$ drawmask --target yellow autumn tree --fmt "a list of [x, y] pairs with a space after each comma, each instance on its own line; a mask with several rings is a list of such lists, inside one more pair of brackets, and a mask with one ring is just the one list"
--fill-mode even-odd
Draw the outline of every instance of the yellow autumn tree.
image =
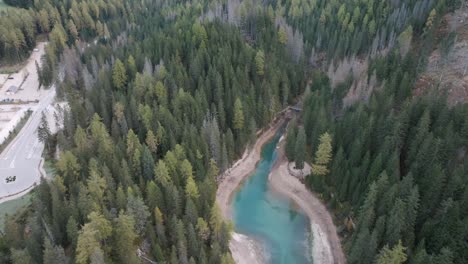
[[315, 160], [313, 164], [312, 165], [312, 173], [315, 175], [325, 175], [329, 173], [327, 166], [331, 159], [332, 155], [331, 136], [327, 133], [329, 132], [326, 132], [320, 136], [320, 142], [317, 150], [315, 154]]

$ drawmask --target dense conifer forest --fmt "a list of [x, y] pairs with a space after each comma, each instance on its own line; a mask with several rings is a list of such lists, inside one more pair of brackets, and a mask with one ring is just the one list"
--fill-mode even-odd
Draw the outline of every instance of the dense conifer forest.
[[[384, 22], [377, 22], [379, 30], [396, 30], [386, 37], [376, 34], [388, 41], [389, 50], [381, 53], [369, 37], [374, 30], [360, 30], [352, 36], [353, 31], [348, 28], [347, 33], [333, 35], [332, 39], [341, 39], [331, 51], [329, 45], [325, 50], [329, 57], [352, 56], [366, 51], [370, 59], [367, 81], [374, 83], [377, 88], [366, 98], [351, 105], [343, 105], [348, 92], [355, 84], [352, 76], [346, 77], [345, 81], [336, 85], [323, 73], [315, 72], [310, 93], [304, 100], [304, 111], [301, 119], [303, 127], [290, 130], [288, 136], [289, 160], [295, 160], [297, 166], [303, 166], [303, 150], [296, 146], [302, 146], [301, 131], [305, 134], [313, 173], [305, 179], [311, 190], [318, 192], [338, 214], [339, 221], [344, 223], [342, 233], [348, 263], [447, 263], [466, 263], [468, 259], [468, 206], [467, 148], [468, 136], [468, 108], [466, 103], [448, 107], [446, 97], [435, 91], [416, 97], [412, 92], [418, 75], [424, 68], [428, 55], [436, 46], [435, 36], [440, 18], [437, 14], [443, 14], [452, 7], [441, 1], [427, 6], [431, 1], [410, 1], [405, 5], [393, 5], [394, 11], [377, 11], [389, 2], [382, 1], [375, 6], [377, 14], [405, 16], [405, 10], [429, 10], [422, 24], [419, 17], [409, 15], [394, 21], [400, 23], [408, 21], [407, 25], [396, 27], [391, 24], [392, 20], [380, 15]], [[333, 158], [326, 173], [314, 172], [314, 164], [319, 163], [321, 138], [324, 133], [332, 134]], [[300, 27], [318, 21], [296, 10], [299, 14], [293, 15], [292, 22]], [[407, 43], [404, 30], [397, 38], [398, 30], [411, 26], [409, 37], [419, 44], [416, 48], [404, 47]], [[344, 18], [348, 22], [347, 6], [343, 4], [339, 9], [337, 19]], [[354, 22], [359, 21], [360, 10], [357, 6], [351, 17]], [[352, 48], [354, 41], [359, 41], [358, 49]], [[368, 9], [363, 21], [368, 21], [367, 16], [373, 9]], [[316, 37], [322, 33], [303, 35]], [[357, 24], [365, 26], [364, 22]]]
[[[229, 251], [231, 224], [223, 220], [215, 202], [217, 178], [255, 142], [258, 130], [267, 126], [277, 113], [289, 105], [302, 101], [303, 112], [288, 131], [286, 153], [300, 168], [305, 161], [313, 164], [313, 173], [305, 179], [307, 186], [322, 197], [336, 216], [348, 263], [468, 263], [468, 108], [466, 104], [448, 106], [444, 97], [435, 91], [416, 97], [412, 92], [417, 77], [423, 71], [430, 53], [438, 44], [437, 29], [443, 15], [461, 5], [461, 1], [290, 0], [266, 1], [244, 0], [175, 0], [137, 1], [105, 0], [93, 1], [71, 0], [4, 0], [14, 8], [0, 12], [0, 63], [11, 64], [26, 59], [40, 36], [49, 41], [39, 74], [41, 83], [47, 87], [54, 85], [60, 98], [70, 105], [64, 114], [64, 128], [46, 139], [52, 147], [45, 155], [56, 169], [54, 177], [37, 186], [31, 206], [7, 218], [0, 240], [0, 263], [141, 263], [144, 257], [161, 263], [234, 263]], [[357, 84], [356, 75], [340, 72], [346, 59], [356, 64], [366, 60], [365, 82]], [[348, 91], [357, 87], [362, 94], [350, 99]]]

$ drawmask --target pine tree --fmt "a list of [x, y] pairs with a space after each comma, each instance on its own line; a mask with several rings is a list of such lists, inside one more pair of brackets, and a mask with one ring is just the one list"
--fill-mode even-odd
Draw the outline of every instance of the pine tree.
[[162, 204], [162, 196], [160, 188], [159, 188], [153, 180], [152, 180], [147, 183], [146, 188], [146, 197], [145, 202], [148, 206], [150, 211], [154, 210], [155, 207], [159, 205], [160, 207]]
[[285, 152], [286, 156], [290, 162], [294, 161], [295, 154], [296, 134], [296, 123], [293, 119], [289, 125], [286, 139]]
[[193, 263], [195, 263], [194, 259], [198, 254], [199, 245], [199, 241], [197, 235], [193, 226], [192, 223], [189, 223], [187, 230], [187, 243], [188, 255], [192, 257], [189, 259], [193, 260]]
[[116, 199], [115, 199], [117, 207], [119, 210], [123, 210], [126, 209], [127, 199], [124, 191], [121, 185], [117, 188], [116, 195]]
[[435, 9], [432, 9], [428, 17], [427, 18], [424, 29], [424, 33], [426, 33], [430, 32], [433, 27], [434, 22], [436, 18], [437, 13]]
[[210, 214], [210, 225], [212, 232], [213, 239], [217, 240], [221, 231], [221, 227], [223, 223], [221, 213], [219, 206], [215, 203], [212, 208]]
[[87, 181], [88, 190], [90, 195], [94, 200], [94, 202], [98, 205], [102, 206], [103, 202], [104, 194], [106, 187], [107, 187], [105, 179], [102, 177], [98, 171], [97, 165], [97, 161], [93, 159], [90, 162], [90, 175]]
[[133, 56], [131, 55], [130, 55], [127, 60], [128, 73], [131, 80], [132, 79], [135, 77], [135, 76], [137, 72], [137, 69], [135, 60]]
[[44, 81], [43, 82], [43, 77], [41, 69], [37, 61], [35, 61], [35, 65], [38, 78], [38, 83], [39, 81], [38, 88], [39, 90], [42, 85]]
[[49, 127], [47, 119], [44, 112], [42, 112], [41, 121], [39, 126], [37, 129], [37, 133], [39, 141], [45, 144], [47, 148], [48, 150], [49, 148], [49, 140], [51, 136], [51, 132]]
[[81, 170], [81, 167], [75, 155], [70, 151], [67, 151], [62, 154], [56, 164], [57, 170], [60, 172], [64, 179], [66, 185], [67, 184], [76, 181], [77, 177], [78, 177]]
[[155, 168], [155, 177], [156, 181], [163, 185], [163, 186], [168, 184], [170, 181], [171, 180], [170, 177], [168, 169], [164, 160], [160, 159], [157, 164]]
[[286, 31], [284, 28], [285, 27], [280, 27], [278, 33], [278, 40], [281, 44], [285, 45], [287, 43], [288, 39]]
[[155, 220], [156, 226], [156, 235], [157, 235], [161, 246], [164, 247], [166, 246], [167, 242], [167, 238], [165, 233], [164, 218], [162, 213], [158, 207], [156, 207], [154, 211]]
[[248, 129], [249, 131], [249, 144], [253, 147], [256, 141], [257, 135], [256, 137], [257, 129], [256, 123], [254, 118], [252, 117], [250, 120]]
[[244, 125], [244, 116], [242, 103], [239, 98], [237, 98], [234, 105], [234, 114], [233, 127], [238, 131], [243, 129]]
[[329, 168], [328, 170], [327, 166], [331, 159], [332, 155], [331, 136], [326, 132], [320, 136], [320, 142], [317, 150], [315, 154], [315, 161], [312, 165], [312, 173], [315, 175], [325, 175], [329, 173]]
[[78, 224], [72, 215], [67, 222], [66, 230], [67, 240], [71, 243], [73, 250], [76, 247], [78, 238]]
[[148, 130], [145, 141], [149, 148], [153, 154], [157, 152], [158, 145], [158, 141], [155, 136], [152, 130]]
[[385, 236], [385, 240], [391, 245], [396, 244], [402, 237], [402, 233], [405, 223], [406, 223], [405, 212], [407, 210], [406, 205], [401, 199], [397, 199], [394, 204], [389, 216], [387, 219], [387, 223]]
[[263, 76], [265, 73], [265, 55], [263, 51], [264, 50], [259, 50], [256, 54], [255, 58], [255, 62], [257, 71], [257, 73], [259, 76]]
[[197, 200], [198, 199], [200, 195], [198, 191], [198, 188], [196, 183], [191, 176], [187, 178], [187, 181], [185, 191], [188, 199], [189, 198], [195, 200]]
[[97, 251], [102, 251], [99, 243], [96, 237], [97, 230], [93, 229], [89, 224], [86, 224], [80, 231], [79, 233], [76, 252], [76, 263], [81, 264], [85, 264], [89, 263], [89, 260], [93, 254]]
[[154, 161], [149, 148], [145, 145], [144, 145], [141, 159], [142, 171], [142, 175], [144, 179], [149, 180], [153, 179], [154, 175]]
[[299, 170], [303, 170], [304, 166], [306, 151], [306, 138], [305, 134], [304, 127], [299, 127], [299, 128], [296, 140], [295, 147], [294, 159], [295, 161], [295, 168]]
[[127, 75], [125, 67], [123, 63], [118, 59], [117, 59], [114, 64], [112, 71], [112, 78], [114, 86], [115, 87], [119, 90], [123, 89], [126, 84], [127, 80]]
[[13, 248], [11, 251], [11, 260], [13, 264], [20, 264], [29, 263], [33, 263], [33, 260], [31, 256], [27, 250], [25, 249], [20, 250], [16, 249]]
[[115, 246], [113, 249], [118, 257], [116, 260], [123, 263], [137, 263], [140, 261], [136, 255], [136, 246], [135, 241], [138, 237], [135, 231], [134, 226], [134, 222], [133, 218], [127, 215], [122, 211], [121, 211], [118, 218], [116, 220], [114, 230], [114, 240]]
[[402, 245], [401, 241], [398, 241], [398, 245], [397, 243], [392, 249], [389, 249], [388, 245], [384, 246], [379, 253], [376, 259], [376, 264], [400, 264], [404, 263], [407, 259], [407, 256], [405, 252], [407, 248]]
[[127, 214], [133, 218], [134, 219], [135, 227], [137, 234], [142, 235], [143, 234], [150, 216], [149, 208], [148, 207], [140, 197], [136, 197], [130, 194], [127, 198]]
[[210, 230], [207, 223], [206, 222], [203, 218], [198, 218], [197, 221], [196, 229], [198, 234], [202, 240], [207, 241], [209, 238], [210, 234]]
[[60, 264], [67, 263], [67, 259], [65, 255], [64, 249], [60, 246], [53, 246], [50, 240], [46, 237], [44, 242], [43, 263], [52, 264]]

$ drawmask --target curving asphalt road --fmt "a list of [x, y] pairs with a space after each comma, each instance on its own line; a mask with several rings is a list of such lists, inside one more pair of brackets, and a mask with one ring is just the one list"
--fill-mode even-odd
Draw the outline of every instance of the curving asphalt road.
[[[0, 155], [0, 203], [17, 198], [25, 194], [32, 189], [35, 183], [40, 182], [42, 167], [42, 153], [44, 148], [44, 144], [40, 143], [37, 136], [37, 129], [40, 123], [43, 112], [47, 113], [47, 109], [53, 102], [56, 94], [54, 85], [49, 90], [42, 89], [38, 89], [39, 82], [36, 67], [36, 61], [41, 65], [41, 57], [44, 53], [44, 49], [47, 43], [41, 42], [32, 53], [25, 66], [17, 73], [11, 75], [12, 79], [6, 81], [0, 91], [0, 99], [8, 98], [27, 102], [38, 100], [38, 103], [32, 104], [26, 103], [18, 106], [26, 109], [30, 108], [33, 112], [27, 122], [16, 137]], [[13, 95], [6, 94], [6, 89], [14, 84], [22, 89]], [[6, 179], [12, 176], [16, 176], [16, 181], [7, 183]]]
[[[39, 166], [41, 162], [41, 156], [45, 145], [39, 141], [37, 135], [37, 128], [40, 123], [42, 114], [53, 101], [55, 97], [55, 88], [51, 87], [37, 105], [31, 108], [33, 113], [18, 135], [0, 155], [0, 203], [13, 199], [25, 194], [34, 184], [40, 181], [41, 174], [39, 170]], [[7, 184], [6, 178], [11, 176], [16, 176], [16, 180]]]

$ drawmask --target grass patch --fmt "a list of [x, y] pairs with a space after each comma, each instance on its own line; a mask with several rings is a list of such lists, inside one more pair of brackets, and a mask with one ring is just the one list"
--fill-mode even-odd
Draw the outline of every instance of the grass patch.
[[2, 230], [3, 231], [6, 218], [6, 214], [10, 216], [16, 214], [20, 209], [25, 208], [31, 204], [32, 198], [34, 195], [34, 191], [31, 191], [25, 195], [13, 200], [8, 201], [1, 204], [0, 205], [0, 230]]

